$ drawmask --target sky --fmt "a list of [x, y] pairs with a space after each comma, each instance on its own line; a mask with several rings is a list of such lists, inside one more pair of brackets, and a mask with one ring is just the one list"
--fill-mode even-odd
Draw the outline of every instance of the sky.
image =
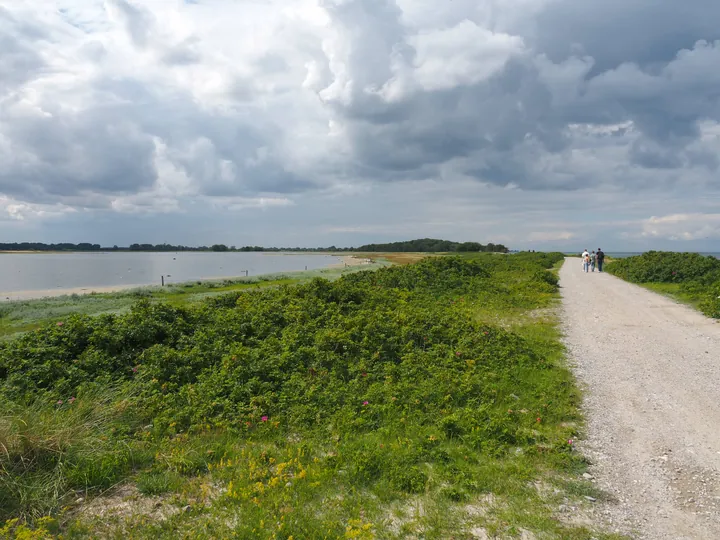
[[714, 0], [252, 0], [0, 0], [0, 241], [87, 242], [106, 244], [150, 243], [291, 246], [348, 246], [426, 237], [500, 243], [516, 249], [633, 251], [651, 249], [720, 251], [720, 2]]

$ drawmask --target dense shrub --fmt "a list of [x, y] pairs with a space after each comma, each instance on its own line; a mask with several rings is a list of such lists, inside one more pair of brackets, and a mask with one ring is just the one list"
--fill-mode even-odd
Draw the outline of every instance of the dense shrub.
[[607, 271], [628, 281], [639, 283], [680, 283], [689, 281], [700, 280], [704, 277], [720, 271], [720, 260], [709, 256], [705, 256], [695, 253], [683, 253], [650, 251], [638, 256], [629, 257], [615, 260], [607, 266]]
[[[103, 487], [140, 463], [178, 474], [206, 473], [225, 451], [194, 447], [187, 437], [212, 433], [231, 433], [236, 441], [271, 441], [278, 453], [298, 440], [335, 480], [376, 490], [383, 498], [426, 491], [431, 481], [447, 487], [456, 485], [457, 456], [475, 460], [505, 455], [512, 448], [542, 444], [546, 436], [538, 430], [540, 419], [560, 418], [568, 405], [569, 377], [539, 350], [511, 332], [475, 321], [469, 306], [539, 307], [557, 292], [557, 277], [546, 270], [563, 258], [561, 254], [484, 255], [474, 258], [429, 258], [417, 264], [349, 275], [335, 282], [318, 279], [306, 284], [230, 294], [182, 309], [141, 300], [130, 313], [93, 318], [76, 316], [0, 345], [0, 398], [18, 410], [43, 410], [43, 440], [57, 438], [50, 419], [78, 426], [78, 437], [103, 438], [94, 463], [84, 443], [67, 434], [50, 459], [37, 460], [32, 472], [15, 466], [23, 452], [32, 451], [18, 445], [21, 422], [0, 428], [0, 440], [15, 441], [13, 457], [0, 455], [0, 499], [12, 513], [27, 510], [16, 488], [18, 476], [43, 474], [54, 477], [60, 493]], [[118, 393], [108, 415], [83, 404], [109, 388]], [[172, 482], [152, 472], [141, 475], [143, 489], [151, 493]], [[450, 489], [455, 500], [482, 489], [478, 483], [465, 482]], [[169, 447], [173, 450], [148, 455], [148, 449]], [[93, 475], [81, 474], [94, 468], [101, 470]]]

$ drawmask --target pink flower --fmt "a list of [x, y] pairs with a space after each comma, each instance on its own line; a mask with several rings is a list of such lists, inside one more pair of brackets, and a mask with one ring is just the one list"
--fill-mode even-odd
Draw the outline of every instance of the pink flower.
[[459, 356], [457, 357], [461, 356], [461, 352], [459, 351], [458, 350], [455, 354], [457, 355], [455, 356]]
[[58, 400], [56, 404], [58, 405], [62, 405], [63, 404], [63, 400]]
[[136, 366], [132, 368], [133, 373], [137, 373], [138, 369], [138, 367]]
[[267, 422], [268, 420], [268, 416], [262, 416], [261, 419], [262, 422]]
[[72, 397], [68, 400], [71, 405], [76, 399], [75, 397], [74, 397]]
[[367, 406], [369, 403], [368, 401], [364, 401], [363, 404], [363, 406]]
[[64, 323], [62, 322], [58, 322], [55, 324], [59, 327], [64, 325]]
[[569, 439], [568, 442], [568, 444], [572, 446], [574, 444], [574, 440], [573, 439]]

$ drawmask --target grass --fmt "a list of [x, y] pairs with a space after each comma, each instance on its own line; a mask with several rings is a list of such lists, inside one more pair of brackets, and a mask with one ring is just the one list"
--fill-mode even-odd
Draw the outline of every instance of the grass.
[[335, 282], [315, 280], [305, 284], [226, 293], [176, 305], [154, 299], [138, 305], [128, 314], [68, 318], [0, 346], [0, 408], [6, 412], [0, 424], [0, 514], [8, 520], [0, 538], [61, 531], [64, 538], [111, 537], [152, 538], [471, 538], [481, 532], [508, 538], [530, 532], [538, 537], [580, 539], [619, 538], [590, 526], [563, 521], [556, 508], [565, 502], [582, 509], [604, 496], [581, 477], [587, 465], [568, 442], [582, 431], [578, 391], [564, 361], [556, 313], [558, 298], [555, 260], [490, 256], [435, 258], [414, 265], [348, 275]]
[[704, 299], [704, 295], [685, 291], [680, 283], [642, 283], [641, 286], [653, 292], [663, 295], [676, 301], [699, 310], [699, 306]]
[[720, 261], [716, 258], [695, 253], [659, 252], [651, 251], [639, 255], [613, 261], [607, 268], [608, 272], [630, 282], [637, 284], [691, 306], [711, 318], [720, 318]]

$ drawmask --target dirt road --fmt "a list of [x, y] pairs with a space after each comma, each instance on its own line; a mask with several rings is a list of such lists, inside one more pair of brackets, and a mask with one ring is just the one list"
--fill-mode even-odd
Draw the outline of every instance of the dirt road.
[[586, 393], [584, 408], [588, 419], [588, 439], [579, 446], [593, 464], [590, 471], [597, 485], [615, 496], [617, 503], [597, 505], [595, 512], [611, 523], [611, 527], [636, 538], [659, 539], [720, 539], [720, 324], [666, 298], [606, 274], [582, 272], [580, 259], [567, 259], [560, 272], [566, 340], [574, 370]]

